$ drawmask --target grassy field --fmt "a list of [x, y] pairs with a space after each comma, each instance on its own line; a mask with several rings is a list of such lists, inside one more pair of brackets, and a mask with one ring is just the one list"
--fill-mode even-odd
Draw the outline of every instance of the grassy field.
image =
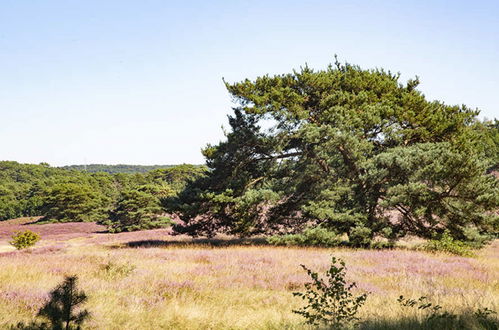
[[[261, 245], [250, 245], [245, 241], [222, 239], [214, 241], [194, 241], [186, 237], [170, 236], [168, 230], [156, 230], [132, 233], [110, 234], [100, 233], [102, 228], [94, 224], [76, 224], [26, 225], [24, 220], [0, 222], [0, 330], [20, 321], [30, 321], [47, 298], [49, 291], [61, 281], [65, 275], [78, 274], [81, 286], [90, 297], [85, 307], [93, 314], [85, 329], [294, 329], [303, 328], [301, 317], [292, 313], [291, 309], [301, 307], [301, 302], [291, 295], [293, 291], [301, 290], [308, 278], [299, 265], [304, 264], [315, 270], [322, 271], [327, 269], [332, 255], [344, 259], [347, 263], [349, 279], [357, 282], [359, 292], [372, 292], [359, 316], [365, 320], [396, 319], [407, 313], [398, 306], [396, 299], [401, 295], [415, 298], [424, 295], [454, 313], [486, 306], [497, 311], [499, 302], [499, 242], [495, 242], [473, 258], [427, 253], [400, 249], [379, 251], [369, 250], [272, 247]], [[7, 242], [12, 231], [28, 228], [41, 233], [43, 239], [30, 251], [15, 251]]]

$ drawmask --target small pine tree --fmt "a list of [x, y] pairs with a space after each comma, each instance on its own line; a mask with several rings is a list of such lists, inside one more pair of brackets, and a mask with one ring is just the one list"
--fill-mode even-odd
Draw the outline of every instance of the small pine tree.
[[40, 236], [36, 233], [29, 230], [24, 230], [26, 231], [20, 231], [16, 233], [12, 236], [12, 241], [8, 242], [12, 245], [17, 249], [19, 250], [28, 248], [33, 246], [40, 240]]
[[53, 330], [60, 330], [81, 329], [81, 325], [90, 315], [87, 310], [82, 310], [76, 311], [81, 305], [87, 301], [87, 296], [84, 292], [77, 289], [77, 276], [67, 276], [64, 281], [64, 282], [57, 286], [50, 294], [51, 298], [39, 311], [38, 315], [47, 318], [50, 322]]

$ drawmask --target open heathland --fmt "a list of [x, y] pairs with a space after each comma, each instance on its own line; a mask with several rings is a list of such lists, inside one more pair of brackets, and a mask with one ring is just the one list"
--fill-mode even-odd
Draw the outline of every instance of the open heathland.
[[[294, 329], [305, 328], [302, 317], [291, 312], [303, 303], [291, 293], [300, 290], [309, 279], [300, 264], [322, 272], [328, 268], [332, 255], [341, 258], [347, 263], [347, 278], [358, 283], [357, 292], [370, 292], [366, 304], [360, 311], [361, 320], [396, 320], [402, 316], [422, 316], [423, 312], [405, 311], [395, 302], [400, 295], [414, 298], [425, 296], [452, 312], [457, 313], [487, 307], [497, 311], [499, 303], [499, 242], [495, 241], [472, 257], [461, 257], [444, 254], [435, 254], [404, 249], [380, 250], [308, 248], [267, 246], [258, 240], [231, 239], [227, 237], [211, 240], [195, 240], [182, 236], [171, 236], [168, 229], [112, 234], [101, 233], [102, 228], [92, 223], [83, 223], [73, 229], [74, 224], [22, 224], [31, 221], [22, 219], [0, 223], [0, 328], [4, 329], [21, 321], [30, 322], [48, 298], [49, 292], [67, 275], [78, 275], [80, 286], [89, 297], [85, 306], [91, 313], [91, 319], [84, 324], [87, 329]], [[9, 231], [25, 227], [42, 234], [42, 240], [31, 250], [17, 251], [9, 245]]]

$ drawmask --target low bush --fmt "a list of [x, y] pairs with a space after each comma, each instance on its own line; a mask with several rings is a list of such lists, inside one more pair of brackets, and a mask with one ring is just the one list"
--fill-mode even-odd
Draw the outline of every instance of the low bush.
[[328, 247], [336, 247], [342, 245], [346, 246], [379, 249], [394, 248], [394, 242], [390, 240], [375, 240], [371, 238], [371, 230], [364, 227], [354, 227], [350, 232], [348, 242], [344, 240], [334, 231], [321, 227], [306, 228], [302, 233], [297, 234], [277, 235], [266, 238], [267, 243], [277, 246], [305, 246]]
[[306, 306], [298, 310], [293, 310], [293, 312], [306, 318], [306, 323], [315, 326], [324, 326], [331, 327], [335, 329], [347, 326], [353, 326], [358, 319], [357, 314], [358, 310], [362, 307], [367, 298], [367, 293], [354, 297], [351, 291], [356, 287], [355, 282], [351, 283], [347, 283], [346, 278], [346, 269], [344, 261], [333, 257], [330, 268], [325, 273], [324, 278], [320, 278], [318, 274], [305, 266], [301, 265], [310, 277], [312, 281], [305, 284], [306, 291], [304, 293], [300, 292], [294, 292], [293, 295], [301, 298], [307, 302]]
[[298, 234], [278, 235], [267, 238], [267, 242], [272, 245], [283, 246], [310, 246], [331, 247], [335, 247], [339, 245], [342, 241], [337, 234], [333, 231], [324, 228], [318, 227], [313, 228], [309, 228], [305, 229], [302, 233]]
[[33, 246], [40, 240], [40, 236], [36, 233], [29, 230], [24, 230], [26, 231], [18, 232], [12, 236], [12, 240], [9, 243], [19, 250], [29, 248]]
[[430, 240], [419, 247], [421, 249], [425, 251], [436, 252], [443, 252], [463, 256], [474, 256], [473, 247], [469, 244], [465, 242], [456, 240], [450, 235], [448, 231], [442, 233], [439, 239]]

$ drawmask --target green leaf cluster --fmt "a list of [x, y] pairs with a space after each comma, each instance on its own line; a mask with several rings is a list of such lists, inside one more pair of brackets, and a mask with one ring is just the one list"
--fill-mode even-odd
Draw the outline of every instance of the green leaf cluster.
[[305, 284], [305, 292], [294, 292], [293, 295], [301, 298], [308, 304], [303, 307], [293, 312], [302, 316], [306, 319], [306, 323], [317, 326], [326, 326], [337, 329], [352, 325], [359, 320], [357, 313], [366, 301], [368, 294], [366, 293], [356, 296], [353, 295], [352, 291], [356, 286], [355, 282], [351, 283], [347, 283], [346, 276], [346, 269], [344, 261], [333, 257], [330, 267], [325, 273], [323, 279], [317, 273], [303, 265], [300, 266], [307, 272], [312, 281]]

